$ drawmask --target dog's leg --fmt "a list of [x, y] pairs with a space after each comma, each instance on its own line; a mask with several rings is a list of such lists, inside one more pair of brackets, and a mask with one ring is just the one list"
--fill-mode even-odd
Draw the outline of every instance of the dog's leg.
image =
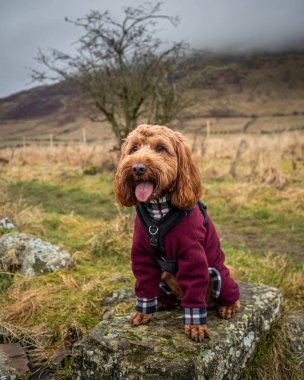
[[161, 280], [171, 289], [172, 293], [176, 296], [177, 300], [181, 300], [183, 296], [183, 292], [179, 284], [178, 284], [174, 275], [168, 272], [164, 271], [161, 275]]
[[214, 308], [218, 306], [217, 305], [216, 301], [213, 296], [214, 280], [211, 276], [209, 276], [209, 280], [208, 287], [207, 289], [205, 299], [206, 297], [206, 302], [208, 309]]
[[197, 325], [185, 324], [184, 327], [185, 334], [190, 338], [196, 342], [201, 342], [205, 339], [210, 339], [210, 336], [206, 324], [204, 325]]
[[219, 309], [219, 313], [222, 318], [227, 319], [231, 319], [237, 313], [240, 308], [240, 302], [239, 300], [234, 303], [234, 304], [226, 306], [220, 306]]
[[131, 315], [130, 320], [131, 325], [136, 326], [142, 325], [143, 324], [147, 324], [151, 319], [153, 314], [146, 314], [136, 311]]

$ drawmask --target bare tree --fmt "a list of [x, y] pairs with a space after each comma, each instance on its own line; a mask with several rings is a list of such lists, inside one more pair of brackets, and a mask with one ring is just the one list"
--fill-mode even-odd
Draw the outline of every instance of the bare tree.
[[181, 89], [186, 67], [183, 63], [185, 56], [186, 47], [182, 42], [174, 43], [167, 47], [157, 36], [156, 26], [163, 20], [177, 26], [178, 18], [161, 14], [161, 2], [155, 5], [148, 4], [134, 8], [130, 7], [124, 8], [124, 18], [121, 22], [116, 20], [107, 12], [93, 11], [83, 18], [73, 21], [65, 19], [76, 26], [84, 29], [84, 34], [76, 43], [76, 52], [74, 56], [69, 55], [55, 49], [51, 49], [51, 54], [47, 55], [39, 51], [36, 59], [49, 70], [45, 72], [35, 70], [31, 73], [34, 79], [42, 81], [50, 78], [49, 72], [56, 74], [51, 79], [59, 79], [70, 80], [76, 83], [82, 91], [83, 97], [101, 113], [111, 125], [120, 144], [128, 133], [135, 128], [138, 118], [145, 118], [148, 122], [161, 123], [169, 123], [186, 105], [185, 98], [182, 94]]

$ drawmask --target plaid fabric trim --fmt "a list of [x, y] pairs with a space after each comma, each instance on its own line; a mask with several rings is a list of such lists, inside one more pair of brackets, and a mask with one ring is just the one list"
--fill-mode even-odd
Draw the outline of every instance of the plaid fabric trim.
[[207, 324], [207, 311], [206, 307], [201, 307], [197, 308], [184, 308], [184, 324], [189, 324], [198, 325]]
[[170, 197], [168, 194], [163, 197], [158, 199], [159, 200], [153, 200], [147, 203], [146, 206], [148, 212], [152, 220], [159, 220], [165, 216], [170, 210], [171, 208], [171, 204]]
[[150, 314], [156, 312], [157, 310], [157, 297], [149, 299], [150, 298], [144, 298], [136, 297], [136, 311], [146, 314]]
[[210, 267], [208, 268], [209, 274], [213, 279], [214, 280], [213, 287], [213, 291], [212, 293], [214, 298], [218, 298], [220, 294], [221, 288], [221, 277], [219, 272], [216, 268]]

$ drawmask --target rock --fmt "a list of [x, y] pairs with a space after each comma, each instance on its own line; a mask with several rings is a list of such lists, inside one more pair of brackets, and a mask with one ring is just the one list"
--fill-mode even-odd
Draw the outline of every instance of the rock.
[[111, 311], [107, 311], [103, 314], [102, 319], [103, 320], [108, 320], [113, 317], [114, 314], [113, 311], [109, 310]]
[[14, 229], [17, 227], [7, 218], [4, 218], [0, 219], [0, 229], [4, 229], [7, 230], [5, 229], [9, 230]]
[[11, 368], [8, 364], [4, 355], [3, 355], [0, 350], [0, 379], [7, 380], [15, 380], [16, 378], [16, 374], [13, 368]]
[[67, 348], [63, 348], [63, 349], [58, 350], [54, 355], [51, 360], [51, 364], [56, 368], [60, 365], [64, 365], [65, 360], [66, 360], [71, 357], [72, 353], [71, 349]]
[[24, 380], [29, 378], [30, 372], [28, 365], [28, 359], [24, 350], [19, 344], [15, 343], [11, 343], [7, 344], [0, 344], [0, 380]]
[[38, 238], [32, 235], [23, 233], [10, 233], [2, 235], [0, 238], [0, 266], [6, 271], [13, 272], [19, 269], [21, 274], [28, 276], [37, 275], [44, 273], [57, 271], [64, 268], [70, 269], [74, 267], [74, 263], [72, 261], [69, 253], [52, 244], [45, 242]]
[[293, 351], [299, 359], [300, 363], [304, 369], [304, 313], [303, 311], [301, 312], [296, 313], [298, 314], [289, 315], [287, 318], [287, 323], [289, 336], [291, 343], [291, 347]]
[[107, 306], [119, 303], [128, 301], [132, 298], [134, 297], [134, 290], [130, 289], [121, 289], [114, 292], [103, 300], [103, 305]]
[[127, 282], [127, 280], [124, 276], [120, 275], [118, 275], [114, 277], [113, 280], [113, 281], [122, 282]]
[[183, 332], [183, 322], [181, 310], [169, 311], [156, 313], [152, 321], [147, 325], [132, 328], [129, 323], [128, 316], [116, 317], [111, 320], [103, 321], [79, 342], [74, 345], [72, 367], [73, 379], [93, 380], [104, 379], [142, 379], [153, 380], [176, 379], [180, 380], [197, 379], [201, 380], [240, 379], [242, 375], [242, 370], [263, 334], [270, 329], [271, 323], [279, 316], [283, 301], [282, 295], [278, 289], [259, 285], [240, 283], [242, 308], [236, 317], [231, 320], [223, 320], [219, 319], [215, 310], [208, 313], [208, 323], [211, 339], [202, 343], [195, 343], [185, 336]]

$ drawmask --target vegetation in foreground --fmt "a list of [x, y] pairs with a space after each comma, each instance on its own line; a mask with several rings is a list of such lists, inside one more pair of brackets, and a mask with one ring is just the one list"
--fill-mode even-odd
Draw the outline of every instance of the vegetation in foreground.
[[[31, 278], [0, 272], [0, 287], [2, 295], [0, 302], [0, 328], [5, 330], [12, 339], [21, 340], [25, 346], [32, 347], [32, 356], [51, 358], [61, 347], [70, 347], [79, 337], [98, 323], [110, 307], [103, 304], [104, 299], [117, 289], [132, 287], [134, 279], [130, 269], [129, 252], [132, 238], [133, 210], [122, 210], [115, 204], [112, 186], [113, 170], [109, 164], [115, 159], [105, 154], [93, 156], [98, 162], [91, 162], [84, 152], [81, 161], [102, 168], [96, 175], [84, 175], [78, 151], [73, 162], [72, 153], [66, 157], [56, 155], [56, 150], [43, 152], [34, 149], [19, 151], [9, 164], [2, 167], [0, 190], [0, 215], [9, 217], [17, 224], [20, 231], [30, 233], [60, 246], [72, 253], [77, 268], [72, 271], [62, 271]], [[288, 155], [291, 149], [300, 149], [302, 135], [285, 134], [274, 139], [263, 136], [246, 140], [247, 146], [233, 177], [230, 169], [243, 136], [233, 136], [224, 139], [212, 137], [208, 140], [192, 140], [193, 150], [201, 164], [205, 190], [204, 200], [221, 236], [228, 263], [236, 268], [238, 279], [279, 287], [285, 296], [285, 314], [304, 308], [303, 258], [304, 176], [303, 163], [298, 160], [293, 164], [296, 153]], [[261, 343], [244, 375], [245, 379], [300, 379], [299, 364], [289, 350], [284, 315]], [[133, 301], [113, 305], [111, 311], [117, 314], [129, 313], [133, 308]], [[58, 372], [58, 378], [69, 378], [69, 366]]]

